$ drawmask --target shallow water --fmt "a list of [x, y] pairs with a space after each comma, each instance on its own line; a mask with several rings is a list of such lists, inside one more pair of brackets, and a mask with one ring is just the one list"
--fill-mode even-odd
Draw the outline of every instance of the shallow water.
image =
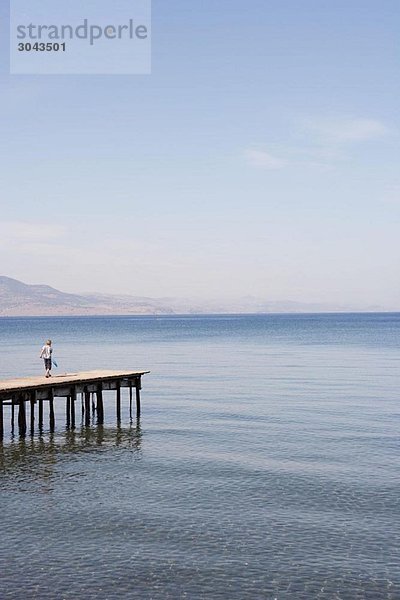
[[20, 439], [8, 430], [0, 450], [0, 596], [6, 598], [120, 598], [305, 599], [400, 599], [399, 529], [400, 315], [295, 315], [291, 316], [10, 319], [0, 319], [0, 377], [40, 373], [39, 349], [44, 338], [53, 337], [59, 372], [103, 368], [151, 369], [152, 373], [144, 378], [141, 421], [129, 419], [128, 400], [124, 395], [122, 427], [116, 428], [114, 396], [106, 395], [104, 427], [78, 425], [74, 433], [65, 429], [64, 404], [57, 399], [56, 430]]

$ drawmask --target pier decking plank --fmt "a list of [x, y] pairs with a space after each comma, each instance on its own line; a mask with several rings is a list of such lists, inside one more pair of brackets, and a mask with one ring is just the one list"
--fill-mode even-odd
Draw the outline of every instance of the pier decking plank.
[[13, 393], [29, 391], [33, 389], [52, 388], [56, 386], [65, 386], [82, 383], [89, 384], [95, 383], [99, 381], [105, 381], [119, 379], [127, 379], [139, 377], [151, 371], [124, 371], [102, 370], [91, 371], [57, 375], [47, 378], [40, 376], [4, 380], [0, 381], [0, 394], [7, 393]]

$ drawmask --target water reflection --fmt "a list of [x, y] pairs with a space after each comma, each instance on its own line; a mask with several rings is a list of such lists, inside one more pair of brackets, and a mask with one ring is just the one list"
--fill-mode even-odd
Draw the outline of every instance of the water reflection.
[[19, 437], [12, 438], [10, 442], [6, 443], [0, 442], [0, 474], [16, 476], [22, 473], [26, 476], [29, 472], [35, 479], [39, 477], [44, 481], [52, 475], [58, 462], [67, 457], [78, 456], [83, 452], [87, 453], [111, 450], [115, 448], [122, 448], [132, 451], [136, 460], [142, 457], [142, 440], [143, 436], [139, 417], [127, 427], [113, 427], [101, 425], [92, 428], [83, 426], [77, 429], [35, 436], [29, 438]]

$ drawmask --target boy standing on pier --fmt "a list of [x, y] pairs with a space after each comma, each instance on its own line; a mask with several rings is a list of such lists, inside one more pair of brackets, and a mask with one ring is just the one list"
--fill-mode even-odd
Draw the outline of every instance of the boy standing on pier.
[[52, 353], [53, 351], [52, 346], [52, 342], [51, 340], [47, 340], [46, 344], [43, 346], [39, 357], [44, 359], [45, 375], [46, 378], [51, 377], [52, 359]]

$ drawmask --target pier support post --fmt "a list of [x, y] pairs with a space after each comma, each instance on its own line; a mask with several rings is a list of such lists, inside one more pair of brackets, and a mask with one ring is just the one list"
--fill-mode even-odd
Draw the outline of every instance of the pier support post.
[[4, 400], [0, 399], [0, 440], [2, 440], [4, 435], [3, 415], [3, 401]]
[[90, 392], [85, 389], [84, 396], [84, 401], [85, 421], [85, 426], [90, 426]]
[[69, 429], [71, 425], [71, 398], [69, 394], [66, 398], [66, 425], [67, 429]]
[[97, 388], [96, 394], [97, 400], [97, 408], [98, 424], [103, 424], [104, 422], [104, 409], [103, 398], [102, 387], [100, 383]]
[[39, 400], [38, 403], [38, 422], [39, 430], [42, 431], [43, 429], [43, 400]]
[[141, 379], [137, 377], [135, 390], [136, 392], [136, 411], [137, 417], [139, 417], [141, 412], [140, 394], [141, 386]]
[[130, 420], [132, 420], [132, 408], [133, 396], [132, 383], [130, 380], [129, 385], [129, 400], [130, 416]]
[[53, 389], [49, 389], [49, 414], [50, 430], [54, 432], [55, 424], [54, 401], [54, 396]]
[[36, 395], [36, 391], [32, 391], [30, 395], [30, 431], [32, 436], [34, 435], [35, 419], [35, 413]]
[[23, 438], [26, 434], [26, 413], [25, 400], [22, 395], [21, 397], [20, 395], [19, 402], [18, 420], [19, 432]]
[[120, 423], [121, 419], [121, 390], [120, 381], [117, 381], [116, 388], [116, 406], [117, 422]]
[[12, 434], [14, 434], [15, 422], [15, 398], [13, 395], [11, 402], [11, 430]]
[[71, 428], [75, 430], [75, 404], [77, 395], [75, 386], [71, 390], [71, 397], [70, 395], [71, 403], [70, 407], [71, 409]]

